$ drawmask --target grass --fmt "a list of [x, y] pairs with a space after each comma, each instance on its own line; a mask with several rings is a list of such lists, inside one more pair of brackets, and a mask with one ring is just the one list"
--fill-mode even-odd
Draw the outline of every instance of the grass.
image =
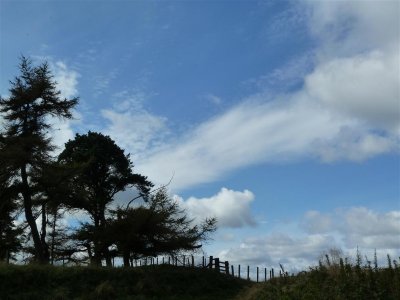
[[400, 299], [400, 268], [396, 261], [391, 262], [389, 255], [388, 258], [388, 267], [379, 269], [376, 263], [373, 267], [369, 261], [363, 266], [359, 265], [361, 261], [357, 259], [357, 263], [353, 265], [350, 263], [341, 259], [339, 263], [326, 265], [321, 263], [318, 267], [312, 268], [307, 272], [303, 272], [295, 276], [287, 276], [273, 279], [265, 283], [258, 284], [241, 293], [239, 300], [287, 299], [298, 299], [323, 300], [356, 299], [363, 300], [370, 299], [395, 300]]
[[232, 299], [244, 288], [253, 284], [251, 283], [206, 269], [195, 269], [165, 265], [159, 266], [151, 266], [136, 268], [103, 268], [81, 267], [61, 267], [30, 265], [26, 266], [0, 265], [0, 299], [27, 299], [31, 300], [38, 299], [114, 299], [189, 299]]
[[378, 267], [376, 262], [372, 265], [368, 260], [363, 266], [359, 256], [354, 264], [342, 259], [333, 264], [327, 256], [326, 262], [322, 263], [306, 272], [302, 272], [295, 276], [286, 276], [272, 279], [264, 283], [255, 283], [218, 273], [214, 270], [177, 267], [166, 265], [130, 268], [59, 267], [31, 265], [26, 266], [0, 265], [0, 299], [44, 299], [100, 299], [158, 299], [175, 300], [189, 299], [203, 300], [224, 299], [245, 300], [290, 299], [308, 299], [312, 300], [325, 299], [337, 300], [342, 299], [376, 299], [389, 300], [400, 299], [400, 265], [388, 256], [388, 266], [384, 268]]

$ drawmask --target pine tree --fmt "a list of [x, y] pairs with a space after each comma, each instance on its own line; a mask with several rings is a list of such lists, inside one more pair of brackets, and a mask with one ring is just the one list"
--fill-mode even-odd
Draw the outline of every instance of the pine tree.
[[[62, 99], [47, 63], [35, 67], [29, 59], [22, 57], [19, 68], [21, 74], [11, 81], [10, 96], [6, 98], [0, 98], [0, 113], [4, 115], [5, 128], [2, 134], [2, 144], [0, 150], [1, 176], [8, 179], [8, 188], [16, 189], [21, 196], [16, 200], [23, 208], [33, 241], [36, 260], [41, 263], [47, 263], [49, 259], [49, 253], [46, 241], [46, 200], [42, 192], [38, 189], [37, 180], [43, 175], [43, 171], [52, 160], [51, 153], [54, 148], [49, 137], [50, 125], [48, 121], [49, 116], [69, 119], [73, 117], [71, 111], [78, 102], [78, 98], [68, 99]], [[42, 227], [40, 233], [36, 222], [38, 215], [42, 215]], [[35, 213], [37, 206], [41, 209]]]

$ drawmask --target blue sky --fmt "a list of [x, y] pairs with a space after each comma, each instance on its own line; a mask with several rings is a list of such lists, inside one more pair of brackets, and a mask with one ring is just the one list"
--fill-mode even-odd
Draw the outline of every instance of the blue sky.
[[[217, 216], [220, 221], [214, 242], [204, 247], [207, 253], [237, 262], [271, 266], [283, 262], [291, 268], [300, 268], [315, 262], [319, 255], [333, 246], [353, 255], [357, 246], [368, 254], [376, 248], [380, 254], [400, 255], [400, 160], [399, 156], [400, 124], [399, 3], [394, 1], [14, 1], [0, 0], [0, 94], [7, 97], [10, 79], [17, 74], [18, 57], [22, 54], [38, 62], [46, 60], [50, 63], [63, 95], [67, 97], [79, 95], [80, 103], [76, 110], [74, 122], [55, 121], [54, 141], [61, 146], [77, 132], [99, 131], [109, 135], [132, 156], [136, 171], [146, 175], [158, 185], [168, 182], [172, 175], [171, 193], [193, 217]], [[119, 196], [121, 202], [130, 195], [126, 193]]]

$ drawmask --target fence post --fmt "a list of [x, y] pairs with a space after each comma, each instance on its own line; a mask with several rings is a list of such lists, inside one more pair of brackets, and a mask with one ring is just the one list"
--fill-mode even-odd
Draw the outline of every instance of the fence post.
[[175, 265], [178, 266], [178, 257], [175, 257]]
[[183, 266], [185, 266], [185, 259], [186, 261], [185, 255], [183, 255]]
[[264, 274], [265, 272], [264, 276], [264, 280], [266, 283], [267, 279], [267, 268], [265, 268], [264, 272], [265, 270]]
[[225, 261], [225, 272], [228, 276], [229, 274], [229, 262], [227, 261]]
[[247, 268], [247, 280], [250, 280], [249, 271], [250, 271], [250, 267], [248, 265]]
[[257, 265], [257, 284], [259, 281], [259, 268]]
[[205, 267], [205, 259], [203, 255], [202, 258], [202, 266]]
[[240, 270], [241, 272], [241, 267], [239, 263], [238, 268], [238, 278], [241, 278], [241, 275], [240, 272], [241, 274]]
[[220, 272], [220, 265], [219, 258], [215, 258], [214, 261], [215, 259], [215, 267], [217, 272]]
[[213, 264], [213, 256], [210, 256], [209, 261], [209, 268], [212, 268]]
[[192, 262], [192, 267], [196, 266], [194, 264], [194, 256], [193, 255], [191, 256]]
[[235, 266], [231, 265], [231, 274], [234, 278], [235, 275], [234, 274], [234, 267]]
[[272, 267], [272, 278], [274, 278], [274, 269]]

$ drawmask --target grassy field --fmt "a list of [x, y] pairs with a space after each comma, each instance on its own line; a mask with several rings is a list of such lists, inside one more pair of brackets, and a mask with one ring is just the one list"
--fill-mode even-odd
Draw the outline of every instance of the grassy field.
[[119, 268], [64, 267], [38, 266], [33, 265], [25, 266], [0, 265], [0, 299], [96, 299], [189, 299], [231, 299], [238, 300], [299, 299], [361, 299], [376, 299], [389, 300], [400, 299], [400, 269], [397, 264], [384, 268], [376, 268], [369, 266], [354, 266], [343, 263], [339, 265], [327, 266], [321, 265], [295, 276], [289, 276], [272, 279], [265, 283], [255, 283], [227, 276], [208, 269], [196, 269], [164, 265], [125, 269]]

